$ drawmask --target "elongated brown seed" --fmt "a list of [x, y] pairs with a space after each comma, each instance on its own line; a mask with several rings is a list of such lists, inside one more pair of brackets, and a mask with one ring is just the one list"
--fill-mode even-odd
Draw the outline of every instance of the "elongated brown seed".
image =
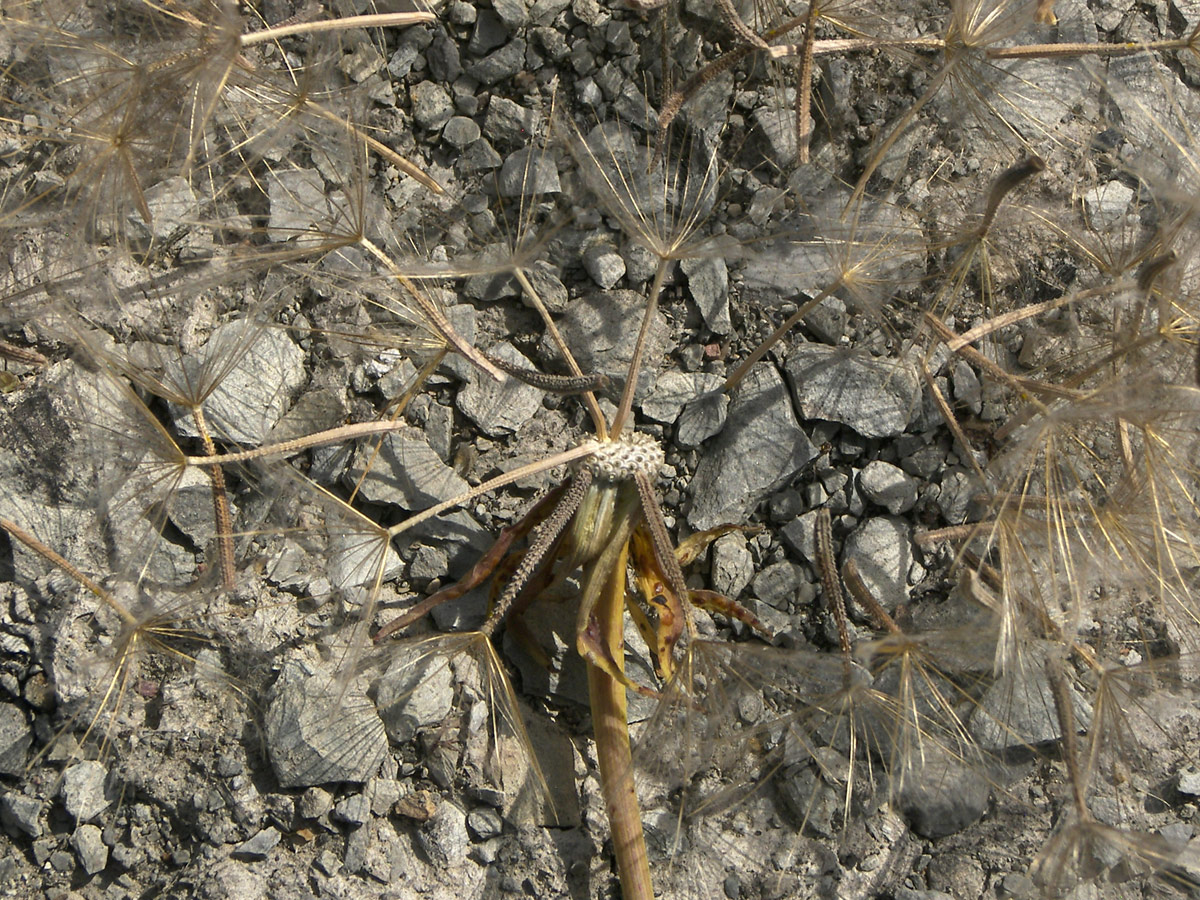
[[996, 179], [989, 193], [986, 207], [977, 232], [980, 237], [989, 231], [999, 207], [1007, 195], [1020, 184], [1046, 168], [1046, 163], [1039, 156], [1032, 156], [1003, 171]]

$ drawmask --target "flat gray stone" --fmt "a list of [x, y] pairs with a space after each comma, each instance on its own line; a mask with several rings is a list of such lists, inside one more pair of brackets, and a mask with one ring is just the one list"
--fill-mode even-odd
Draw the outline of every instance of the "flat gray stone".
[[464, 116], [454, 116], [447, 121], [442, 132], [443, 139], [453, 146], [460, 149], [464, 148], [480, 138], [481, 132], [479, 125], [471, 119]]
[[625, 274], [626, 270], [625, 261], [613, 245], [605, 240], [588, 242], [583, 252], [583, 264], [585, 270], [594, 282], [604, 290], [614, 287]]
[[389, 738], [396, 743], [403, 743], [412, 739], [420, 728], [437, 725], [445, 721], [453, 707], [455, 688], [453, 675], [448, 658], [435, 654], [428, 654], [417, 646], [400, 649], [384, 674], [373, 684], [372, 695]]
[[504, 97], [492, 96], [488, 104], [483, 125], [483, 133], [487, 138], [499, 143], [524, 145], [541, 128], [542, 118], [538, 113]]
[[728, 299], [729, 276], [725, 259], [719, 256], [707, 256], [698, 258], [686, 258], [679, 264], [688, 281], [688, 289], [701, 314], [706, 325], [716, 335], [726, 335], [732, 331]]
[[750, 582], [754, 574], [753, 556], [747, 546], [745, 536], [738, 534], [727, 534], [715, 541], [712, 547], [712, 566], [711, 579], [713, 589], [725, 596], [735, 600]]
[[990, 794], [990, 784], [982, 773], [944, 754], [927, 748], [924, 762], [907, 772], [896, 794], [896, 806], [908, 821], [914, 832], [926, 838], [935, 839], [959, 832], [981, 819], [987, 810]]
[[306, 819], [316, 819], [330, 812], [333, 807], [333, 796], [323, 788], [313, 786], [304, 791], [297, 804], [297, 811], [300, 816]]
[[670, 370], [662, 374], [656, 383], [654, 389], [642, 404], [642, 413], [648, 417], [663, 424], [674, 424], [687, 404], [706, 393], [718, 391], [723, 382], [721, 378], [715, 375], [699, 372], [683, 372], [676, 370]]
[[500, 194], [505, 197], [542, 197], [564, 190], [558, 179], [558, 170], [553, 157], [538, 149], [526, 147], [510, 155], [500, 167]]
[[514, 32], [526, 26], [529, 21], [529, 11], [523, 0], [493, 0], [493, 9], [508, 30]]
[[387, 750], [387, 737], [383, 724], [370, 700], [353, 684], [345, 686], [305, 661], [294, 658], [286, 661], [273, 689], [265, 718], [265, 740], [272, 767], [282, 788], [303, 787], [340, 782], [364, 782], [377, 772]]
[[106, 793], [107, 768], [98, 761], [82, 761], [67, 768], [64, 773], [60, 793], [67, 811], [77, 822], [86, 822], [94, 818], [108, 808], [111, 802]]
[[453, 100], [441, 85], [429, 81], [425, 81], [413, 86], [410, 91], [413, 118], [421, 127], [431, 130], [439, 129], [446, 124], [454, 114]]
[[[613, 379], [613, 391], [618, 393], [622, 389], [634, 352], [638, 331], [646, 300], [640, 293], [626, 290], [591, 293], [571, 303], [558, 323], [561, 334], [573, 353], [582, 371], [589, 373], [603, 373]], [[657, 378], [657, 373], [670, 346], [670, 331], [661, 310], [656, 312], [651, 324], [644, 361], [639, 374], [635, 398], [638, 402], [652, 390]], [[548, 358], [559, 359], [557, 349], [548, 338], [543, 338], [541, 352]]]
[[516, 38], [477, 62], [467, 67], [467, 74], [476, 79], [483, 85], [491, 85], [506, 78], [510, 78], [522, 70], [525, 64], [526, 46], [524, 39]]
[[[406, 427], [387, 435], [381, 442], [377, 454], [373, 445], [361, 448], [350, 467], [349, 478], [354, 485], [361, 481], [360, 494], [367, 502], [393, 504], [410, 511], [422, 510], [465, 492], [469, 486], [452, 468], [446, 465], [416, 429]], [[362, 476], [369, 461], [370, 469]]]
[[684, 447], [697, 447], [709, 438], [721, 431], [727, 419], [729, 406], [729, 396], [722, 390], [713, 390], [700, 395], [686, 405], [679, 416], [676, 433], [676, 442]]
[[243, 842], [233, 849], [231, 854], [234, 858], [249, 861], [266, 859], [281, 840], [281, 834], [275, 827], [271, 826], [261, 830], [251, 838]]
[[370, 820], [371, 811], [369, 802], [363, 794], [359, 793], [344, 798], [335, 805], [331, 816], [337, 822], [354, 827], [360, 827]]
[[787, 612], [791, 610], [803, 584], [807, 583], [802, 567], [794, 562], [785, 560], [766, 566], [753, 580], [754, 595], [777, 610]]
[[[542, 406], [543, 392], [507, 374], [499, 382], [487, 374], [472, 368], [468, 382], [457, 394], [456, 403], [460, 411], [474, 422], [486, 434], [492, 437], [502, 437], [516, 432], [534, 416]], [[507, 341], [489, 349], [490, 354], [524, 369], [535, 371], [537, 366]]]
[[786, 371], [794, 390], [801, 416], [806, 419], [821, 419], [846, 425], [865, 437], [877, 438], [892, 437], [903, 432], [921, 411], [920, 381], [913, 367], [902, 362], [874, 357], [864, 352], [845, 350], [817, 344], [801, 344], [794, 349], [786, 363]]
[[[306, 382], [305, 353], [283, 329], [264, 328], [247, 320], [235, 320], [215, 328], [205, 345], [196, 353], [175, 362], [172, 377], [177, 383], [197, 382], [207, 376], [200, 374], [217, 366], [227, 372], [203, 405], [208, 424], [216, 439], [253, 446], [264, 444], [270, 432], [288, 410], [293, 399]], [[192, 437], [198, 436], [190, 411], [173, 406], [175, 423], [181, 432]]]
[[146, 238], [161, 240], [171, 237], [176, 230], [194, 223], [197, 215], [197, 196], [186, 179], [175, 175], [146, 189], [144, 197], [152, 218], [148, 223], [143, 220], [140, 212], [133, 212], [128, 217], [130, 224]]
[[501, 166], [503, 159], [486, 139], [481, 138], [470, 144], [463, 152], [458, 163], [461, 170], [467, 174], [491, 171]]
[[[1062, 739], [1062, 735], [1051, 686], [1044, 667], [1045, 652], [1038, 652], [1038, 648], [1033, 647], [1021, 657], [1021, 661], [990, 685], [971, 717], [969, 730], [983, 749], [994, 750], [1033, 746]], [[1092, 709], [1069, 681], [1067, 685], [1077, 730], [1084, 733], [1090, 725]]]
[[7, 703], [0, 703], [0, 774], [18, 776], [24, 773], [29, 749], [32, 745], [33, 733], [26, 716], [17, 706]]
[[908, 511], [915, 505], [918, 489], [918, 481], [896, 466], [880, 460], [873, 460], [862, 469], [858, 476], [858, 486], [863, 495], [871, 502], [886, 508], [891, 515], [898, 515]]
[[450, 802], [443, 802], [438, 807], [433, 816], [421, 826], [417, 833], [417, 842], [431, 861], [440, 866], [455, 866], [463, 863], [470, 847], [470, 838], [467, 828], [465, 812]]
[[36, 799], [10, 790], [0, 797], [0, 821], [10, 833], [18, 832], [36, 840], [41, 837], [43, 831], [40, 819], [44, 804]]
[[1103, 232], [1120, 224], [1126, 216], [1135, 191], [1116, 179], [1091, 189], [1084, 194], [1084, 208], [1092, 228], [1099, 232]]
[[[194, 467], [185, 470], [179, 482], [179, 488], [175, 491], [169, 514], [171, 522], [192, 540], [197, 546], [204, 547], [215, 538], [217, 530], [214, 511], [212, 482], [206, 472]], [[231, 518], [236, 521], [238, 507], [230, 501]]]
[[765, 496], [784, 484], [817, 455], [817, 451], [797, 422], [786, 386], [773, 365], [761, 363], [750, 371], [731, 403], [725, 428], [702, 456], [693, 481], [693, 504], [687, 520], [694, 529], [701, 530], [730, 522], [741, 523]]
[[328, 214], [324, 179], [316, 169], [287, 169], [268, 174], [267, 186], [270, 209], [267, 232], [269, 240], [276, 242], [288, 241], [306, 232], [312, 234]]
[[908, 600], [908, 574], [913, 562], [910, 525], [903, 519], [888, 517], [876, 517], [864, 521], [846, 538], [841, 558], [854, 560], [864, 584], [879, 603], [889, 611]]
[[95, 825], [84, 824], [77, 827], [71, 836], [70, 843], [82, 868], [87, 875], [93, 875], [104, 869], [108, 861], [109, 852], [108, 848], [104, 843], [101, 829]]
[[495, 12], [485, 8], [477, 11], [474, 23], [475, 27], [468, 44], [468, 52], [475, 57], [479, 57], [503, 45], [507, 39], [509, 32], [500, 16]]

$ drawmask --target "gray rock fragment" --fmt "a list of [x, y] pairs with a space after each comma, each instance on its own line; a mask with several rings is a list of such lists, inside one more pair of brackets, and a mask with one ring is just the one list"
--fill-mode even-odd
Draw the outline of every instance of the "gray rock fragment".
[[324, 180], [316, 169], [288, 169], [269, 174], [267, 183], [270, 208], [267, 233], [270, 241], [281, 242], [286, 241], [306, 232], [312, 232], [328, 213]]
[[[1181, 770], [1178, 777], [1177, 788], [1182, 793], [1191, 796], [1200, 796], [1200, 766], [1193, 764], [1189, 764]], [[0, 806], [0, 813], [4, 808]]]
[[844, 350], [817, 344], [803, 344], [795, 348], [786, 363], [786, 371], [795, 392], [797, 404], [803, 418], [837, 422], [850, 427], [866, 437], [882, 438], [899, 435], [920, 412], [920, 381], [912, 366], [902, 362], [874, 357], [864, 352]]
[[430, 860], [440, 866], [454, 866], [462, 864], [466, 858], [470, 843], [465, 813], [454, 804], [449, 802], [444, 802], [437, 809], [432, 817], [420, 827], [417, 833], [417, 841]]
[[43, 805], [36, 799], [10, 790], [0, 797], [0, 821], [10, 833], [20, 832], [32, 839], [40, 838], [43, 830], [40, 821]]
[[499, 15], [494, 11], [480, 8], [477, 12], [471, 37], [468, 46], [468, 51], [472, 56], [480, 57], [503, 45], [508, 37], [508, 31]]
[[197, 212], [197, 197], [186, 179], [175, 175], [146, 189], [144, 198], [151, 215], [150, 222], [144, 221], [140, 213], [131, 213], [128, 219], [135, 232], [140, 232], [143, 238], [161, 240], [171, 237], [175, 231], [193, 222]]
[[689, 292], [699, 308], [705, 323], [712, 332], [719, 335], [729, 334], [732, 329], [729, 310], [728, 296], [729, 278], [725, 260], [718, 255], [698, 258], [686, 258], [681, 263], [681, 269], [687, 277]]
[[[433, 451], [420, 432], [411, 428], [403, 428], [387, 435], [379, 445], [378, 453], [371, 447], [365, 447], [356, 455], [348, 476], [356, 485], [361, 481], [360, 495], [369, 502], [394, 504], [411, 511], [424, 509], [451, 498], [467, 490], [468, 484]], [[369, 461], [371, 467], [362, 478]]]
[[736, 599], [749, 583], [754, 573], [753, 557], [747, 546], [745, 537], [738, 534], [727, 534], [715, 541], [712, 548], [712, 568], [711, 577], [713, 589], [732, 599]]
[[918, 482], [898, 467], [880, 460], [874, 460], [862, 469], [858, 476], [858, 486], [863, 495], [871, 502], [884, 507], [893, 515], [898, 515], [911, 509], [917, 500]]
[[[263, 328], [250, 321], [236, 320], [216, 327], [201, 350], [175, 363], [180, 370], [171, 376], [179, 383], [198, 382], [204, 377], [199, 373], [218, 365], [227, 372], [203, 405], [209, 427], [215, 435], [230, 442], [249, 445], [260, 445], [287, 411], [293, 398], [305, 384], [304, 351], [281, 329]], [[175, 423], [181, 432], [192, 437], [198, 436], [191, 411], [173, 407]], [[224, 362], [232, 355], [235, 362], [230, 366]]]
[[464, 116], [454, 116], [447, 121], [442, 132], [443, 139], [453, 146], [462, 149], [480, 138], [481, 134], [480, 127], [471, 119]]
[[[183, 473], [171, 504], [170, 521], [198, 546], [203, 547], [216, 536], [212, 481], [206, 473], [197, 468], [188, 468]], [[230, 502], [230, 516], [236, 519], [237, 506]]]
[[677, 443], [684, 447], [697, 447], [706, 440], [721, 431], [727, 419], [729, 406], [729, 396], [722, 390], [712, 390], [700, 395], [686, 405], [678, 418], [676, 437]]
[[878, 517], [865, 520], [847, 537], [843, 549], [843, 560], [853, 559], [866, 587], [885, 609], [890, 611], [908, 599], [908, 575], [913, 559], [909, 524], [902, 519], [890, 517]]
[[493, 0], [493, 8], [505, 26], [510, 32], [515, 32], [529, 23], [529, 11], [523, 0]]
[[525, 144], [533, 134], [537, 133], [541, 127], [542, 119], [538, 113], [504, 97], [494, 96], [489, 101], [483, 125], [483, 135], [495, 142], [509, 144]]
[[337, 822], [354, 827], [360, 827], [370, 819], [371, 810], [370, 805], [365, 796], [361, 793], [348, 796], [339, 801], [335, 806], [332, 813], [332, 818]]
[[280, 843], [281, 835], [276, 827], [271, 826], [261, 830], [251, 838], [234, 848], [231, 855], [236, 859], [247, 860], [259, 860], [267, 858], [272, 850]]
[[[990, 685], [971, 717], [969, 730], [982, 748], [989, 750], [1001, 750], [1024, 746], [1032, 746], [1061, 739], [1062, 735], [1051, 686], [1043, 663], [1046, 654], [1033, 647], [1023, 656], [1020, 664], [1013, 667]], [[1091, 706], [1068, 681], [1067, 686], [1078, 731], [1086, 731], [1091, 721]]]
[[297, 811], [300, 816], [306, 819], [316, 819], [328, 813], [333, 807], [333, 798], [329, 792], [319, 787], [309, 787], [301, 796], [297, 804]]
[[1134, 193], [1132, 189], [1117, 180], [1113, 180], [1087, 191], [1084, 195], [1085, 210], [1092, 228], [1099, 232], [1104, 232], [1120, 223], [1125, 217]]
[[982, 388], [978, 376], [970, 365], [960, 359], [955, 362], [951, 370], [951, 379], [954, 399], [956, 403], [968, 409], [975, 415], [979, 415], [982, 410]]
[[104, 844], [101, 829], [95, 825], [84, 824], [77, 827], [71, 836], [70, 843], [75, 852], [81, 866], [86, 874], [93, 875], [105, 868], [107, 864], [109, 852], [108, 847]]
[[[546, 260], [539, 260], [525, 272], [530, 282], [543, 304], [551, 313], [558, 314], [566, 310], [569, 300], [569, 294], [554, 266]], [[521, 296], [526, 305], [533, 306], [529, 298], [522, 291]]]
[[33, 733], [25, 715], [17, 706], [7, 703], [0, 703], [0, 775], [20, 775], [24, 772], [29, 748], [32, 744]]
[[816, 449], [798, 424], [783, 380], [772, 365], [760, 364], [751, 370], [731, 404], [725, 429], [702, 457], [693, 482], [693, 504], [687, 520], [694, 529], [702, 530], [727, 522], [741, 522], [763, 498], [795, 475], [799, 469], [817, 455]]
[[[391, 542], [384, 537], [376, 534], [351, 530], [331, 535], [327, 546], [328, 557], [325, 570], [329, 587], [348, 592], [357, 589], [373, 586], [377, 579], [384, 581], [394, 577], [402, 570], [403, 562]], [[319, 596], [315, 581], [310, 589], [314, 596]]]
[[[616, 290], [587, 295], [571, 303], [559, 323], [559, 329], [567, 345], [572, 348], [579, 366], [585, 373], [603, 373], [613, 379], [614, 391], [622, 388], [634, 352], [640, 319], [645, 308], [645, 298], [635, 291]], [[635, 397], [638, 401], [649, 393], [657, 380], [657, 370], [670, 345], [670, 332], [664, 316], [658, 311], [651, 322], [644, 363], [639, 374]], [[560, 355], [549, 337], [543, 339], [541, 350], [544, 355], [557, 360]]]
[[626, 269], [625, 262], [614, 246], [605, 239], [590, 241], [585, 247], [583, 254], [583, 263], [585, 270], [595, 283], [605, 290], [612, 288], [624, 276]]
[[800, 590], [801, 585], [807, 583], [802, 567], [790, 561], [784, 560], [765, 567], [753, 580], [754, 595], [776, 609], [787, 612], [791, 608]]
[[907, 771], [896, 795], [896, 804], [915, 832], [927, 838], [934, 839], [957, 833], [980, 819], [987, 810], [990, 793], [989, 781], [980, 772], [944, 754], [927, 750], [923, 760], [916, 768]]
[[60, 793], [67, 811], [77, 822], [86, 822], [96, 817], [110, 805], [110, 801], [106, 794], [107, 769], [98, 761], [82, 761], [67, 768], [64, 773]]
[[[500, 382], [473, 368], [467, 384], [458, 394], [456, 400], [459, 410], [478, 425], [483, 432], [492, 437], [501, 437], [514, 433], [534, 416], [542, 406], [542, 391], [506, 374]], [[489, 353], [507, 362], [527, 370], [536, 370], [536, 366], [507, 341], [490, 348]]]
[[500, 195], [512, 198], [542, 196], [560, 192], [561, 188], [556, 165], [552, 157], [536, 148], [526, 147], [508, 156], [502, 164], [499, 182]]
[[305, 787], [336, 782], [364, 782], [377, 771], [387, 750], [387, 738], [383, 725], [370, 700], [353, 684], [345, 686], [300, 658], [287, 660], [271, 692], [271, 699], [265, 718], [265, 738], [270, 759], [280, 785], [284, 787]]
[[343, 54], [338, 60], [338, 66], [344, 74], [356, 83], [360, 83], [381, 70], [386, 62], [384, 58], [370, 41], [364, 39], [355, 43], [351, 52]]
[[723, 382], [718, 376], [700, 372], [682, 372], [675, 369], [663, 373], [656, 383], [654, 389], [642, 403], [642, 413], [654, 420], [664, 424], [671, 424], [676, 421], [687, 404], [706, 393], [717, 391]]
[[491, 85], [503, 79], [512, 77], [522, 70], [525, 59], [526, 45], [524, 39], [516, 38], [477, 62], [467, 67], [467, 74], [476, 79], [483, 85]]
[[463, 72], [458, 44], [444, 32], [440, 31], [435, 34], [426, 55], [430, 73], [436, 82], [444, 84], [453, 84]]
[[459, 166], [464, 173], [469, 174], [493, 170], [499, 167], [503, 161], [501, 157], [487, 140], [482, 138], [469, 145], [463, 153], [459, 161]]
[[439, 129], [447, 123], [454, 114], [454, 105], [449, 95], [441, 85], [427, 80], [413, 86], [410, 91], [413, 118], [421, 127], [431, 130]]
[[498, 813], [494, 809], [482, 808], [473, 811], [467, 815], [466, 823], [471, 832], [475, 835], [477, 839], [483, 841], [501, 835], [503, 828], [503, 821]]
[[378, 711], [388, 735], [395, 743], [402, 743], [411, 740], [419, 728], [433, 726], [445, 721], [452, 708], [455, 688], [452, 670], [445, 658], [427, 653], [417, 646], [400, 651], [384, 674], [375, 681], [372, 692]]
[[947, 522], [951, 524], [961, 524], [967, 520], [972, 497], [978, 492], [977, 485], [970, 472], [959, 466], [954, 466], [943, 473], [937, 500], [937, 504]]

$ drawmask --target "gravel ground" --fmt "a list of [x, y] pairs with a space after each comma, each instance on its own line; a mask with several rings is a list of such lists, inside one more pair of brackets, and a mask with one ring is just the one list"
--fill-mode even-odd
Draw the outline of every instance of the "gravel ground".
[[[533, 285], [583, 372], [607, 376], [598, 406], [611, 421], [659, 260], [669, 246], [661, 303], [650, 321], [633, 414], [666, 454], [657, 479], [664, 521], [676, 539], [731, 523], [686, 571], [691, 589], [711, 589], [738, 601], [774, 635], [770, 645], [735, 616], [697, 611], [699, 685], [712, 705], [629, 695], [643, 820], [660, 898], [1024, 898], [1189, 895], [1200, 875], [1192, 824], [1200, 778], [1194, 763], [1194, 383], [1200, 57], [1194, 47], [1084, 61], [873, 47], [818, 55], [810, 163], [798, 161], [795, 58], [772, 61], [704, 0], [645, 11], [591, 0], [451, 0], [431, 23], [284, 39], [197, 54], [179, 48], [309, 12], [279, 0], [256, 7], [21, 4], [0, 21], [0, 174], [5, 190], [0, 352], [0, 513], [99, 583], [89, 591], [15, 535], [0, 533], [0, 897], [620, 897], [592, 738], [585, 663], [574, 653], [578, 578], [559, 579], [493, 649], [478, 636], [488, 584], [443, 605], [377, 649], [369, 636], [421, 600], [459, 580], [567, 471], [565, 464], [524, 474], [412, 529], [405, 517], [564, 451], [592, 435], [579, 395], [541, 388], [561, 383], [569, 368], [513, 270]], [[1032, 25], [1036, 4], [831, 3], [817, 35], [935, 36], [999, 14], [980, 43], [1135, 42], [1187, 35], [1200, 24], [1200, 5], [1056, 2], [1057, 25]], [[1000, 517], [1028, 457], [1068, 483], [1063, 509], [1090, 508], [1101, 523], [1062, 555], [1059, 541], [1027, 523], [1020, 552], [921, 534]], [[223, 585], [209, 467], [179, 462], [225, 449], [254, 448], [400, 410], [385, 436], [300, 449], [221, 467], [232, 506], [233, 586]], [[831, 518], [839, 565], [853, 560], [867, 589], [897, 624], [851, 609], [852, 662], [840, 654], [814, 536], [824, 509]], [[457, 353], [437, 358], [436, 309], [468, 345], [557, 382], [496, 381]], [[960, 335], [995, 316], [1046, 304], [974, 340], [986, 353], [953, 352], [931, 338], [924, 314]], [[884, 661], [910, 635], [928, 661], [911, 707]], [[807, 701], [855, 667], [868, 699], [849, 729], [830, 701]], [[992, 229], [981, 228], [991, 190], [1014, 163], [1037, 152], [1045, 166], [1005, 197]], [[1060, 447], [1027, 423], [1064, 397], [1080, 426]], [[725, 380], [790, 315], [820, 299], [731, 392]], [[688, 96], [656, 161], [665, 67]], [[1074, 778], [1097, 828], [1093, 842], [1068, 846]], [[632, 620], [626, 630], [631, 678], [659, 687]], [[991, 614], [1011, 601], [1019, 665], [1003, 652]], [[1133, 457], [1164, 460], [1169, 477], [1122, 475]], [[1165, 540], [1143, 539], [1133, 510], [1152, 508]], [[740, 47], [740, 58], [709, 79], [686, 79]], [[1103, 304], [1052, 304], [1102, 284]], [[908, 746], [903, 711], [917, 710], [921, 746]], [[444, 189], [436, 193], [405, 169], [406, 159]]]

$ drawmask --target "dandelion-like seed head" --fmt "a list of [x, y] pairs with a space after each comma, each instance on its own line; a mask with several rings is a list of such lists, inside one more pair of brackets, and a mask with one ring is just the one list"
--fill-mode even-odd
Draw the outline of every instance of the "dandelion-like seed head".
[[583, 463], [597, 477], [610, 481], [626, 481], [634, 479], [637, 474], [642, 473], [652, 480], [656, 480], [660, 469], [665, 462], [664, 452], [654, 439], [648, 434], [632, 431], [624, 431], [616, 440], [610, 441], [589, 440], [582, 445], [593, 450], [592, 455], [586, 457]]

